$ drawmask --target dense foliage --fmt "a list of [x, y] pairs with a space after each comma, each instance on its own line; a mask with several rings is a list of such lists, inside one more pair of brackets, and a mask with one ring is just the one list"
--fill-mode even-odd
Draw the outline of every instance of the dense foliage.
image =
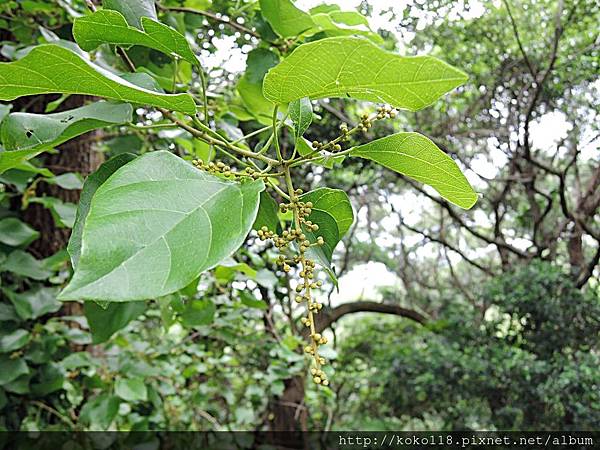
[[[186, 0], [8, 1], [0, 5], [0, 288], [0, 429], [234, 430], [273, 429], [600, 429], [599, 353], [600, 167], [598, 160], [598, 24], [600, 8], [592, 2], [538, 0], [518, 9], [509, 3], [425, 1], [376, 13], [377, 3], [364, 2], [357, 8], [324, 4], [305, 11], [289, 0], [232, 1]], [[385, 30], [372, 27], [378, 13], [391, 25]], [[542, 135], [554, 126], [557, 138], [547, 145]], [[230, 64], [246, 58], [245, 70]]]

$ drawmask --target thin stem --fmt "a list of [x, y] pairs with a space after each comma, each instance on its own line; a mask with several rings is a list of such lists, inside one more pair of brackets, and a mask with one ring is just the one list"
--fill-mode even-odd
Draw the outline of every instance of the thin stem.
[[272, 128], [272, 124], [264, 127], [247, 134], [238, 139], [234, 141], [232, 141], [232, 144], [236, 144], [250, 137], [254, 136]]
[[[301, 250], [299, 254], [302, 267], [302, 271], [304, 274], [304, 291], [307, 298], [307, 314], [309, 322], [311, 340], [311, 346], [313, 350], [314, 363], [317, 370], [321, 368], [319, 357], [317, 343], [313, 337], [316, 333], [314, 321], [314, 315], [311, 309], [312, 302], [311, 291], [311, 281], [308, 277], [308, 268], [304, 254]], [[295, 230], [299, 236], [302, 232], [300, 220], [300, 214], [298, 208], [298, 197], [294, 189], [290, 171], [288, 166], [284, 166], [285, 179], [290, 199], [291, 206], [293, 210], [293, 219]]]
[[274, 107], [272, 119], [273, 125], [273, 132], [274, 140], [277, 156], [279, 162], [283, 162], [283, 157], [282, 157], [280, 145], [278, 136], [277, 117], [278, 107], [277, 105]]
[[206, 79], [203, 68], [202, 68], [199, 63], [198, 67], [198, 71], [200, 78], [201, 82], [201, 86], [203, 101], [203, 105], [205, 125], [210, 129], [209, 120], [208, 110], [207, 91], [207, 86]]

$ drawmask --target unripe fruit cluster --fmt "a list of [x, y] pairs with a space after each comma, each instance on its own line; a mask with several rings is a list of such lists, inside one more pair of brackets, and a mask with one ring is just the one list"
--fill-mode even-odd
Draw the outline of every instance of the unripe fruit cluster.
[[[310, 343], [303, 350], [313, 358], [313, 367], [311, 371], [314, 383], [326, 386], [330, 383], [321, 368], [326, 362], [324, 358], [319, 356], [318, 351], [319, 346], [327, 343], [327, 338], [315, 331], [314, 315], [323, 308], [323, 304], [312, 299], [311, 290], [320, 288], [323, 282], [319, 280], [314, 281], [316, 263], [305, 255], [310, 247], [324, 245], [324, 240], [322, 236], [318, 236], [315, 242], [311, 243], [305, 233], [316, 233], [319, 229], [318, 225], [308, 220], [308, 216], [312, 213], [313, 203], [294, 200], [289, 203], [283, 203], [279, 205], [281, 211], [285, 213], [289, 210], [294, 211], [299, 227], [286, 229], [279, 235], [266, 227], [262, 227], [257, 232], [259, 239], [263, 241], [271, 240], [281, 253], [275, 261], [285, 273], [289, 273], [293, 265], [300, 265], [298, 273], [299, 278], [295, 289], [296, 295], [294, 299], [296, 303], [306, 303], [307, 309], [307, 316], [301, 318], [301, 323], [310, 330]], [[289, 247], [290, 243], [295, 243], [297, 254], [288, 257], [284, 253]], [[294, 195], [302, 195], [302, 190], [295, 190]]]
[[200, 159], [192, 160], [192, 164], [199, 169], [212, 174], [218, 174], [231, 179], [240, 179], [245, 177], [248, 178], [255, 179], [259, 178], [259, 173], [250, 167], [245, 168], [241, 173], [220, 161], [205, 163]]

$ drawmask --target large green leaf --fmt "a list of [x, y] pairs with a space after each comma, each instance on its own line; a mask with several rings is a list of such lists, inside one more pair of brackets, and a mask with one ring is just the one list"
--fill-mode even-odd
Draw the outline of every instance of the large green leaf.
[[123, 328], [130, 322], [144, 312], [146, 308], [145, 302], [113, 303], [108, 304], [106, 308], [103, 308], [94, 302], [85, 302], [84, 309], [84, 313], [89, 325], [92, 336], [92, 344], [98, 344], [107, 341], [116, 332]]
[[193, 65], [198, 65], [198, 60], [192, 51], [185, 37], [171, 27], [146, 17], [141, 18], [142, 30], [129, 25], [122, 14], [116, 11], [108, 10], [99, 10], [92, 14], [75, 19], [73, 27], [73, 35], [76, 41], [83, 50], [90, 51], [105, 43], [120, 45], [139, 45], [151, 48], [169, 55], [174, 55], [189, 62]]
[[126, 19], [129, 24], [140, 28], [141, 24], [141, 19], [144, 17], [148, 17], [157, 21], [157, 14], [154, 0], [103, 0], [103, 5], [105, 9], [115, 10], [121, 13]]
[[277, 104], [285, 104], [303, 97], [314, 99], [328, 97], [352, 97], [363, 100], [387, 103], [397, 108], [415, 111], [430, 105], [443, 95], [465, 82], [468, 76], [437, 58], [425, 56], [405, 57], [383, 50], [368, 40], [354, 37], [334, 37], [300, 45], [281, 63], [269, 71], [264, 80], [263, 91], [265, 98]]
[[6, 63], [0, 63], [0, 100], [12, 100], [21, 96], [51, 93], [83, 94], [107, 98], [125, 102], [137, 103], [150, 105], [191, 114], [196, 113], [196, 108], [193, 98], [188, 94], [178, 94], [174, 95], [158, 93], [141, 88], [84, 59], [79, 55], [68, 49], [52, 44], [46, 44], [35, 47], [24, 57], [17, 61]]
[[320, 188], [300, 196], [302, 202], [313, 202], [312, 211], [307, 219], [318, 225], [319, 229], [316, 231], [308, 231], [305, 226], [304, 232], [311, 243], [316, 242], [319, 236], [323, 237], [324, 245], [320, 246], [311, 247], [310, 251], [318, 260], [322, 266], [328, 269], [330, 268], [334, 249], [346, 233], [354, 221], [354, 215], [352, 207], [347, 194], [342, 190], [326, 188]]
[[76, 218], [68, 245], [68, 251], [74, 268], [77, 267], [81, 251], [81, 242], [84, 224], [90, 209], [92, 198], [98, 188], [117, 170], [137, 157], [129, 153], [123, 153], [112, 158], [104, 163], [93, 173], [86, 179], [81, 193], [77, 211]]
[[117, 104], [101, 101], [61, 113], [49, 114], [11, 113], [0, 125], [0, 138], [7, 152], [0, 152], [0, 173], [14, 166], [15, 163], [24, 161], [37, 155], [43, 150], [52, 148], [64, 142], [91, 130], [107, 126], [129, 122], [132, 115], [132, 107], [128, 104]]
[[277, 34], [284, 38], [296, 36], [314, 27], [315, 25], [310, 15], [299, 9], [289, 0], [259, 0], [262, 15], [266, 19]]
[[442, 197], [462, 208], [469, 209], [474, 205], [477, 199], [477, 195], [453, 159], [441, 150], [428, 138], [418, 133], [412, 132], [405, 132], [388, 136], [354, 148], [349, 154], [374, 161], [383, 166], [433, 187]]
[[250, 230], [258, 209], [259, 194], [265, 187], [261, 180], [244, 183], [229, 182], [200, 171], [169, 152], [159, 151], [146, 154], [121, 167], [95, 191], [83, 229], [80, 259], [71, 282], [59, 296], [61, 300], [88, 300], [123, 301], [142, 300], [162, 296], [182, 289], [204, 271], [211, 268], [238, 248]]

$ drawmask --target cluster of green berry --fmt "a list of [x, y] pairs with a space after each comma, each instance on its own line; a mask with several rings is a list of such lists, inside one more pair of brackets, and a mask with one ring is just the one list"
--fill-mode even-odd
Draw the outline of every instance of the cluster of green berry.
[[201, 160], [202, 159], [192, 160], [192, 164], [199, 169], [212, 174], [218, 174], [226, 178], [234, 179], [240, 179], [244, 177], [255, 179], [259, 178], [260, 176], [259, 172], [250, 167], [245, 168], [243, 172], [239, 172], [220, 161], [206, 163]]
[[[296, 198], [303, 193], [299, 189], [294, 192], [294, 200], [289, 203], [283, 203], [279, 205], [281, 212], [293, 211], [296, 221], [296, 227], [291, 227], [278, 234], [266, 227], [260, 228], [257, 232], [260, 241], [271, 240], [281, 253], [278, 257], [276, 263], [285, 273], [289, 273], [293, 266], [299, 266], [298, 275], [299, 279], [295, 289], [295, 302], [301, 304], [306, 302], [307, 315], [301, 318], [301, 323], [310, 330], [310, 343], [303, 350], [313, 358], [313, 365], [311, 372], [314, 382], [325, 386], [329, 385], [329, 381], [321, 367], [326, 363], [325, 359], [318, 354], [318, 347], [327, 343], [327, 338], [316, 332], [315, 326], [314, 315], [323, 308], [323, 304], [313, 299], [311, 291], [322, 287], [322, 281], [315, 279], [315, 262], [306, 255], [310, 247], [324, 245], [324, 240], [322, 236], [318, 236], [315, 242], [310, 243], [304, 231], [313, 233], [319, 231], [319, 226], [308, 219], [313, 207], [312, 201], [303, 202]], [[285, 254], [291, 243], [295, 243], [297, 254], [290, 256]]]

